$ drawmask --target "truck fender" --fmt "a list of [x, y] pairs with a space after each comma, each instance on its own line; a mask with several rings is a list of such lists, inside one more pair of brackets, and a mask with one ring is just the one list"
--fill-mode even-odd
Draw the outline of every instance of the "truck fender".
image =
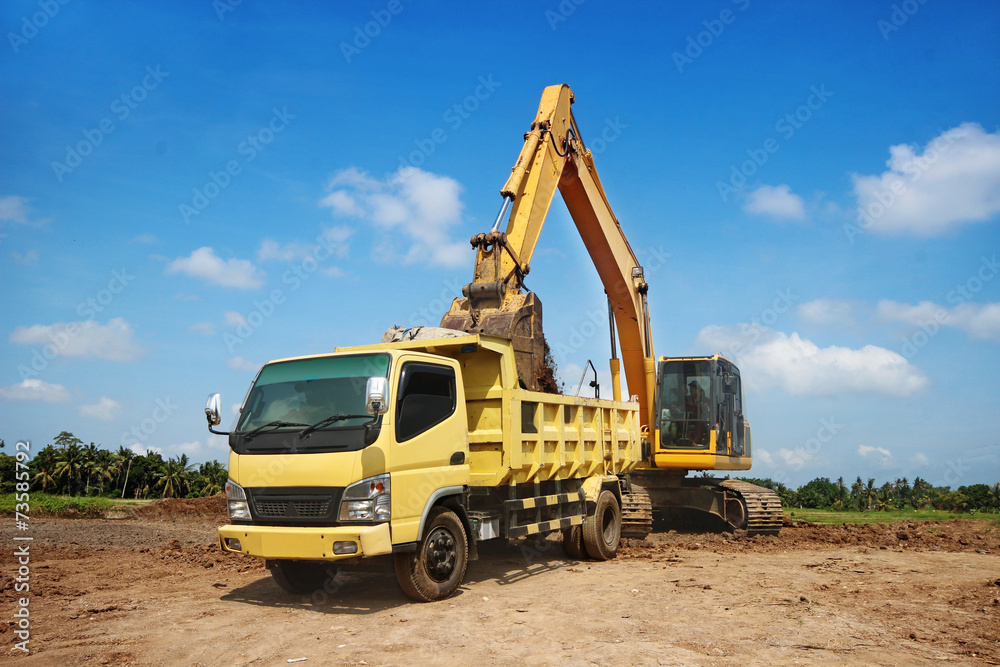
[[430, 496], [423, 510], [418, 530], [417, 541], [423, 539], [427, 519], [431, 508], [437, 505], [445, 506], [455, 512], [462, 522], [466, 532], [469, 552], [469, 560], [478, 560], [478, 552], [475, 535], [472, 530], [471, 523], [465, 508], [464, 499], [466, 491], [465, 486], [449, 486], [434, 491]]
[[601, 492], [606, 489], [612, 492], [616, 497], [620, 506], [622, 502], [621, 487], [620, 480], [616, 477], [610, 477], [592, 476], [583, 481], [582, 488], [586, 495], [587, 503], [588, 516], [592, 513], [596, 506], [597, 500]]

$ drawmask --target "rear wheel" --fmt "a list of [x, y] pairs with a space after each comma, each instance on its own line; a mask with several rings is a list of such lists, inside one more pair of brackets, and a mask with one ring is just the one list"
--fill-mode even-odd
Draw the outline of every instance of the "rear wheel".
[[583, 540], [586, 551], [592, 559], [601, 561], [610, 559], [616, 556], [621, 536], [621, 511], [614, 493], [604, 489], [599, 495], [594, 514], [583, 526]]
[[398, 583], [405, 594], [414, 600], [425, 602], [443, 599], [451, 595], [460, 586], [466, 571], [468, 556], [468, 544], [464, 526], [454, 512], [442, 507], [436, 507], [431, 510], [422, 540], [415, 552], [395, 554], [395, 570]]
[[278, 585], [287, 592], [295, 594], [310, 594], [329, 585], [337, 574], [337, 567], [327, 563], [310, 561], [278, 560], [266, 560], [265, 565]]
[[575, 525], [563, 530], [563, 543], [564, 549], [569, 557], [580, 561], [586, 557], [585, 548], [583, 542], [583, 536], [582, 525]]

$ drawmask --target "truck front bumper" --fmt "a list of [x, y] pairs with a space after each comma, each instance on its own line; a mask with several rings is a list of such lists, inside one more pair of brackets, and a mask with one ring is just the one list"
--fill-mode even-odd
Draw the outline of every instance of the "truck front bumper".
[[[370, 526], [308, 527], [291, 527], [240, 525], [224, 525], [218, 531], [222, 550], [268, 559], [324, 560], [335, 560], [360, 557], [368, 557], [392, 553], [392, 547], [389, 523]], [[350, 542], [356, 544], [356, 550], [351, 552]], [[234, 540], [239, 542], [239, 548], [235, 548]]]

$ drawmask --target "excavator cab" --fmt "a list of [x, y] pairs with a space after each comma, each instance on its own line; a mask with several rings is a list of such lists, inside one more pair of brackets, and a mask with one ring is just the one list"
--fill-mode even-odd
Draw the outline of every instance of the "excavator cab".
[[721, 456], [743, 456], [745, 448], [745, 429], [742, 405], [740, 372], [735, 365], [719, 355], [711, 357], [687, 358], [660, 358], [657, 365], [657, 385], [655, 423], [658, 435], [657, 450], [701, 450]]

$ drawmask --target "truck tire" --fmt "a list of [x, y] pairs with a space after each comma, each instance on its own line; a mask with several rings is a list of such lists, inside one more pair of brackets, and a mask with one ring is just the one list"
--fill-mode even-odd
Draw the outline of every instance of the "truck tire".
[[586, 558], [585, 548], [583, 544], [583, 538], [582, 525], [576, 525], [563, 530], [563, 543], [564, 549], [569, 557], [576, 560], [581, 560]]
[[468, 560], [468, 542], [463, 524], [453, 511], [440, 507], [431, 508], [423, 537], [415, 552], [395, 554], [395, 570], [398, 583], [405, 594], [416, 601], [427, 602], [444, 599], [456, 591], [464, 579]]
[[336, 575], [338, 569], [331, 564], [321, 562], [285, 560], [265, 560], [265, 566], [270, 572], [275, 582], [284, 590], [289, 593], [306, 595], [322, 589], [330, 583]]
[[594, 514], [583, 526], [583, 541], [587, 554], [595, 560], [602, 561], [616, 557], [621, 535], [621, 512], [617, 499], [611, 491], [604, 490], [599, 495]]

